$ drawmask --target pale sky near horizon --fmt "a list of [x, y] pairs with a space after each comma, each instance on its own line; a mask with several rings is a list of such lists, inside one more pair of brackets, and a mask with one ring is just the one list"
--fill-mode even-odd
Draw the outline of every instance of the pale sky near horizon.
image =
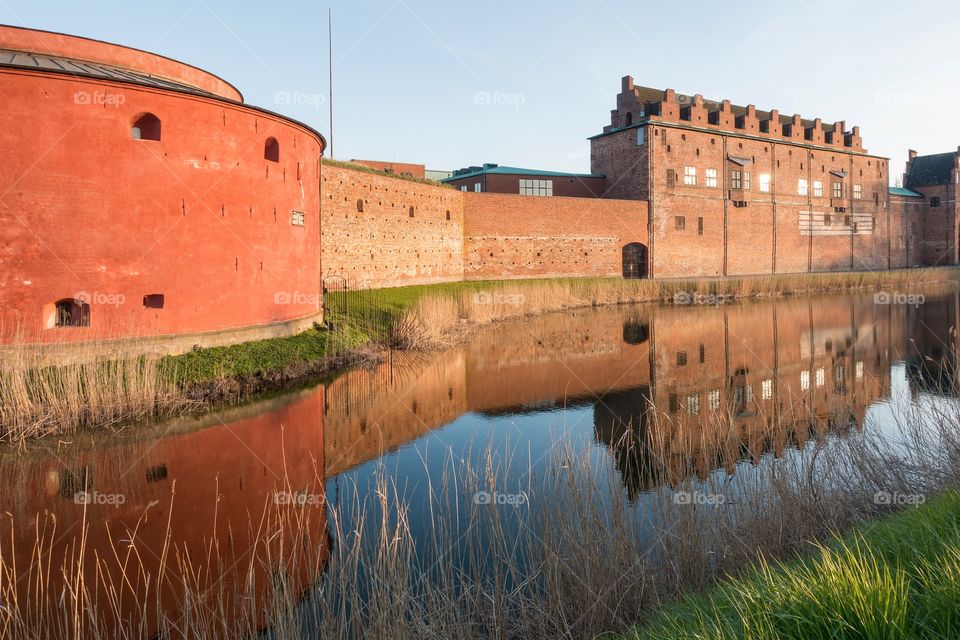
[[901, 174], [908, 147], [925, 154], [955, 150], [960, 143], [960, 122], [951, 108], [960, 101], [960, 3], [941, 0], [922, 2], [834, 2], [815, 0], [751, 2], [618, 2], [611, 0], [540, 2], [423, 2], [415, 0], [333, 0], [328, 3], [183, 0], [149, 3], [0, 0], [1, 23], [63, 32], [119, 43], [166, 55], [213, 72], [238, 87], [248, 102], [296, 118], [327, 134], [327, 6], [334, 11], [334, 154], [337, 159], [363, 158], [424, 163], [430, 168], [449, 169], [486, 162], [575, 172], [589, 172], [589, 137], [606, 125], [623, 75], [633, 75], [637, 84], [678, 90], [803, 116], [860, 125], [865, 147], [872, 153], [891, 157], [891, 176]]

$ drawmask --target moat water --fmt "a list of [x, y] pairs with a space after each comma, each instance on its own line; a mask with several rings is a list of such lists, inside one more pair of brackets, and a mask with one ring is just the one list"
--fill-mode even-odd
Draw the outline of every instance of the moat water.
[[[286, 500], [316, 511], [321, 528], [337, 508], [345, 531], [376, 503], [377, 482], [386, 478], [407, 503], [412, 536], [427, 543], [436, 524], [430, 498], [452, 468], [485, 469], [491, 458], [501, 471], [495, 492], [475, 492], [475, 504], [492, 503], [509, 514], [533, 498], [530, 478], [573, 455], [589, 457], [592, 473], [638, 510], [656, 492], [718, 477], [734, 481], [765, 461], [776, 461], [815, 442], [853, 432], [884, 431], [898, 405], [956, 403], [956, 334], [960, 296], [940, 291], [903, 305], [869, 295], [816, 297], [730, 304], [644, 305], [574, 311], [484, 328], [459, 347], [424, 355], [397, 354], [373, 370], [350, 371], [337, 378], [203, 416], [180, 419], [160, 425], [46, 441], [24, 453], [0, 456], [0, 512], [4, 514], [1, 548], [27, 560], [34, 552], [39, 521], [52, 559], [69, 557], [86, 530], [86, 553], [112, 558], [117, 537], [136, 547], [146, 572], [157, 572], [166, 545], [185, 550], [191, 558], [202, 558], [213, 540], [242, 554], [252, 538], [248, 525], [267, 505]], [[300, 587], [305, 599], [324, 578], [308, 575]], [[341, 545], [332, 527], [320, 544]]]

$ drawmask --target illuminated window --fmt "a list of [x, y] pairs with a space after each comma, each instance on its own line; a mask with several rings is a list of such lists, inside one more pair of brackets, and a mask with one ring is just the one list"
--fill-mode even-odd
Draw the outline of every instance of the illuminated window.
[[858, 199], [856, 200], [862, 199], [862, 185], [858, 184], [853, 184], [853, 199]]
[[686, 403], [687, 407], [687, 411], [689, 415], [699, 415], [699, 395], [691, 395], [687, 397]]
[[822, 367], [816, 370], [816, 385], [818, 388], [823, 386], [825, 382], [825, 371]]
[[762, 399], [767, 400], [772, 399], [773, 393], [772, 379], [769, 379], [762, 381]]
[[697, 176], [696, 167], [690, 166], [684, 166], [684, 185], [693, 186], [697, 186]]
[[715, 411], [719, 410], [720, 406], [720, 390], [712, 390], [708, 392], [708, 406], [711, 411]]
[[712, 168], [705, 169], [705, 181], [707, 187], [718, 187], [717, 170]]
[[800, 376], [800, 386], [801, 390], [808, 390], [810, 387], [810, 371], [801, 371]]
[[802, 178], [798, 180], [798, 195], [804, 196], [808, 195], [808, 181]]
[[769, 193], [771, 184], [771, 178], [770, 174], [763, 173], [759, 177], [759, 187], [761, 192], [765, 193]]
[[291, 224], [294, 226], [305, 226], [305, 216], [304, 212], [298, 211], [292, 211], [291, 216]]
[[553, 196], [553, 180], [548, 180], [521, 179], [519, 182], [519, 195], [544, 196]]
[[823, 182], [819, 180], [815, 180], [813, 184], [813, 193], [814, 197], [823, 197]]

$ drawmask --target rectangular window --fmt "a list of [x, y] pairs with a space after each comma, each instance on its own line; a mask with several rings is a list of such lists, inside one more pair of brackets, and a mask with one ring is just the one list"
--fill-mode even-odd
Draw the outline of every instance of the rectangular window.
[[862, 361], [857, 361], [855, 364], [855, 375], [856, 379], [862, 379], [864, 374], [864, 367]]
[[712, 168], [707, 168], [705, 171], [705, 179], [707, 187], [718, 187], [717, 170]]
[[810, 371], [801, 371], [800, 376], [800, 386], [801, 390], [808, 390], [810, 386]]
[[798, 195], [804, 196], [808, 195], [808, 183], [806, 179], [802, 178], [798, 180]]
[[547, 180], [521, 179], [519, 189], [520, 195], [545, 196], [553, 196], [553, 180]]
[[690, 166], [684, 166], [684, 185], [693, 186], [697, 186], [697, 178], [696, 167]]
[[667, 186], [674, 186], [675, 184], [676, 174], [675, 170], [671, 169], [667, 169], [666, 178]]
[[743, 177], [743, 190], [751, 190], [751, 176], [750, 172], [744, 172]]
[[940, 197], [931, 197], [930, 200], [930, 206], [933, 207], [940, 207], [941, 201]]
[[708, 392], [708, 403], [710, 411], [716, 411], [720, 409], [720, 390], [712, 390]]
[[824, 225], [827, 226], [831, 226], [832, 224], [832, 217], [830, 213], [825, 213], [824, 216]]
[[294, 210], [291, 214], [291, 224], [295, 226], [305, 226], [305, 216], [304, 212]]
[[482, 184], [478, 182], [474, 184], [474, 191], [477, 192], [481, 192], [482, 186]]
[[742, 189], [742, 170], [731, 170], [731, 189]]
[[825, 382], [825, 371], [822, 367], [816, 370], [816, 387], [823, 387]]
[[773, 392], [772, 379], [768, 379], [763, 381], [762, 382], [762, 397], [765, 401], [773, 398]]
[[843, 183], [839, 182], [832, 182], [832, 188], [833, 198], [843, 198]]
[[675, 230], [680, 231], [685, 230], [685, 216], [676, 216], [675, 219]]
[[636, 136], [636, 145], [643, 145], [645, 142], [645, 127], [638, 127], [636, 131], [637, 131]]
[[813, 184], [813, 193], [814, 197], [823, 197], [823, 184], [821, 180], [816, 180]]
[[677, 366], [685, 366], [687, 363], [687, 353], [684, 351], [678, 351], [676, 354], [676, 358]]
[[760, 192], [766, 193], [770, 193], [771, 182], [771, 178], [770, 174], [763, 173], [759, 177], [759, 186]]
[[669, 413], [676, 413], [679, 408], [679, 400], [677, 394], [673, 393], [668, 394]]
[[702, 236], [704, 232], [704, 221], [703, 217], [698, 217], [698, 236]]
[[699, 395], [688, 395], [687, 398], [687, 411], [689, 415], [699, 415]]
[[465, 185], [461, 185], [460, 189], [462, 192], [466, 192], [468, 191], [468, 187]]
[[862, 199], [862, 185], [858, 184], [853, 184], [853, 199], [859, 200]]

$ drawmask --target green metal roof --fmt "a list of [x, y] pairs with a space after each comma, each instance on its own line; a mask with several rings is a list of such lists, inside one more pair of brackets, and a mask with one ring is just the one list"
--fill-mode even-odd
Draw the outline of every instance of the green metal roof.
[[484, 167], [476, 171], [454, 175], [441, 180], [441, 182], [450, 182], [462, 179], [488, 174], [522, 175], [533, 176], [558, 177], [581, 178], [604, 178], [604, 174], [592, 174], [570, 173], [553, 171], [529, 169], [516, 167], [503, 166]]
[[924, 197], [923, 195], [917, 192], [907, 188], [899, 187], [889, 187], [888, 191], [890, 195], [895, 195], [911, 197]]

